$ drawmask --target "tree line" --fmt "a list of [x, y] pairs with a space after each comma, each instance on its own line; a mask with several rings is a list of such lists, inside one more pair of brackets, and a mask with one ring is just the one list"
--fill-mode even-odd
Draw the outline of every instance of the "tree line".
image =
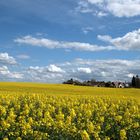
[[97, 81], [94, 79], [89, 80], [81, 82], [82, 81], [75, 80], [72, 78], [62, 83], [65, 84], [79, 85], [82, 86], [89, 86], [104, 87], [119, 88], [127, 88], [129, 87], [140, 88], [140, 79], [138, 75], [135, 76], [134, 75], [131, 81], [132, 82], [121, 82], [117, 81], [115, 82], [107, 81], [109, 82], [101, 81]]

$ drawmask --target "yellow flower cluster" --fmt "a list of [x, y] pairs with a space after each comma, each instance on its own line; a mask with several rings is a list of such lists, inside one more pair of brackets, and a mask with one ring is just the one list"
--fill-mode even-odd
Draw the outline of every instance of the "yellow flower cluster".
[[88, 140], [113, 140], [117, 139], [124, 140], [140, 140], [140, 104], [133, 99], [124, 98], [122, 99], [113, 100], [109, 97], [77, 96], [79, 95], [65, 96], [59, 96], [43, 94], [19, 94], [14, 94], [0, 94], [0, 139], [7, 140], [13, 139], [16, 140], [27, 140], [31, 139], [40, 140], [42, 139], [47, 140]]

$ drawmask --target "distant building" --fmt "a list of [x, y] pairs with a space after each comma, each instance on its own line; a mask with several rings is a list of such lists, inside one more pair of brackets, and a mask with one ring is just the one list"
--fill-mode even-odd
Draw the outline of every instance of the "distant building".
[[125, 87], [124, 83], [119, 83], [119, 87], [118, 85], [119, 88], [124, 88]]
[[113, 82], [114, 87], [117, 88], [125, 88], [125, 83], [121, 82]]

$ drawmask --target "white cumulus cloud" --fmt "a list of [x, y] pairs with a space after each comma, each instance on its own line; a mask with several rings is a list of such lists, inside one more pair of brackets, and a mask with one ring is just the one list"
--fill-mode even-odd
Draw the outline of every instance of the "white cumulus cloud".
[[78, 68], [78, 72], [88, 73], [86, 74], [88, 74], [92, 72], [90, 68], [80, 68], [82, 67]]
[[86, 10], [86, 13], [94, 13], [95, 9], [94, 11], [95, 6], [98, 7], [99, 11], [101, 11], [103, 13], [109, 13], [117, 17], [127, 17], [140, 16], [140, 1], [138, 0], [81, 0], [79, 3], [77, 10], [79, 10], [82, 14], [83, 12], [83, 8], [85, 12]]
[[48, 70], [49, 72], [53, 72], [56, 73], [54, 72], [59, 73], [63, 73], [65, 71], [63, 70], [59, 67], [55, 65], [52, 64], [48, 66]]
[[13, 65], [17, 64], [17, 63], [14, 57], [8, 55], [10, 54], [7, 53], [0, 53], [0, 63], [4, 64], [8, 64]]
[[140, 50], [140, 29], [136, 30], [135, 30], [131, 32], [129, 32], [123, 36], [122, 37], [112, 38], [111, 36], [105, 35], [101, 36], [103, 35], [98, 35], [98, 39], [100, 39], [100, 40], [108, 42], [116, 48], [116, 50]]
[[61, 82], [64, 80], [63, 77], [64, 73], [65, 75], [65, 71], [61, 68], [53, 64], [51, 64], [51, 65], [43, 67], [35, 66], [36, 67], [31, 66], [27, 69], [27, 73], [28, 77], [27, 76], [25, 80], [34, 81], [46, 82], [51, 83], [49, 82], [56, 83]]
[[7, 66], [1, 66], [0, 69], [0, 78], [1, 80], [12, 79], [22, 79], [23, 78], [23, 74], [22, 74], [19, 72], [11, 72], [8, 68]]

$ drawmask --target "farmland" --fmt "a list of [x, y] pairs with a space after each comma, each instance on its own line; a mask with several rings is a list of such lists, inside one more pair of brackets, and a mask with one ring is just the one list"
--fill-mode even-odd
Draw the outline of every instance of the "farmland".
[[140, 140], [140, 89], [126, 88], [127, 89], [109, 88], [102, 88], [88, 87], [68, 85], [54, 84], [47, 84], [25, 83], [15, 83], [1, 82], [0, 85], [0, 139], [8, 140], [9, 139], [15, 139], [19, 140], [24, 139], [34, 139], [39, 140], [39, 139], [62, 140], [95, 140], [113, 140], [117, 139], [124, 140]]

